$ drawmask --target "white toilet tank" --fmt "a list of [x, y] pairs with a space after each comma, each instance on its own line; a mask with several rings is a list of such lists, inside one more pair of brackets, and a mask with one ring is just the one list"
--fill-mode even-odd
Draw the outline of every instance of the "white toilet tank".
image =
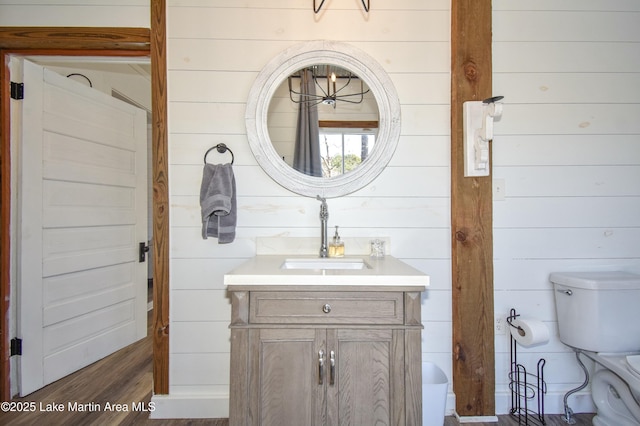
[[560, 340], [567, 345], [580, 349], [597, 352], [640, 352], [640, 275], [624, 272], [614, 271], [612, 272], [559, 272], [550, 274], [550, 281], [553, 283], [558, 321]]

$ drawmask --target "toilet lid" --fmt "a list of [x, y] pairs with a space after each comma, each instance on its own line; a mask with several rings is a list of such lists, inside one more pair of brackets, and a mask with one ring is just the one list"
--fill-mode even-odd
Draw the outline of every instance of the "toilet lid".
[[640, 375], [640, 355], [630, 355], [626, 357], [627, 361], [628, 364], [632, 372], [633, 372], [637, 375]]

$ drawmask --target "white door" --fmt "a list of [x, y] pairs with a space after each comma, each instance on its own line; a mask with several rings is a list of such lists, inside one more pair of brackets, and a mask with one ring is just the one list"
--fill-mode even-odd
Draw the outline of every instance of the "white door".
[[146, 336], [147, 265], [138, 261], [139, 242], [147, 242], [146, 155], [146, 112], [25, 60], [23, 66], [24, 100], [18, 102], [22, 107], [22, 135], [18, 153], [17, 309], [17, 332], [22, 341], [22, 355], [19, 359], [19, 392], [23, 396], [100, 359]]

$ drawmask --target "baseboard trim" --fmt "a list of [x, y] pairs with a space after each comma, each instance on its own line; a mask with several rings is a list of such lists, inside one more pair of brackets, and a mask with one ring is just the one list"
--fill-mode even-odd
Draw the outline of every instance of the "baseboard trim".
[[460, 416], [455, 410], [456, 404], [456, 400], [455, 393], [449, 392], [447, 399], [447, 408], [445, 412], [446, 416], [454, 416], [459, 423], [470, 423], [485, 422], [487, 423], [498, 422], [498, 416]]
[[151, 401], [153, 411], [150, 412], [149, 419], [182, 419], [205, 418], [213, 419], [218, 418], [229, 418], [229, 400], [228, 396], [179, 395], [153, 395]]
[[459, 423], [488, 423], [492, 422], [497, 423], [498, 421], [498, 417], [496, 416], [459, 416], [456, 412], [455, 416], [457, 419]]

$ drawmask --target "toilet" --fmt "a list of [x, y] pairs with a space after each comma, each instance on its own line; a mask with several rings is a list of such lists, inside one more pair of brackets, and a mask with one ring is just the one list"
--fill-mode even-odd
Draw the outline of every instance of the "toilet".
[[587, 356], [596, 362], [595, 372], [591, 380], [591, 395], [598, 411], [592, 422], [597, 426], [640, 426], [640, 275], [624, 272], [614, 271], [612, 272], [565, 272], [551, 273], [549, 280], [553, 282], [560, 340], [577, 352]]

